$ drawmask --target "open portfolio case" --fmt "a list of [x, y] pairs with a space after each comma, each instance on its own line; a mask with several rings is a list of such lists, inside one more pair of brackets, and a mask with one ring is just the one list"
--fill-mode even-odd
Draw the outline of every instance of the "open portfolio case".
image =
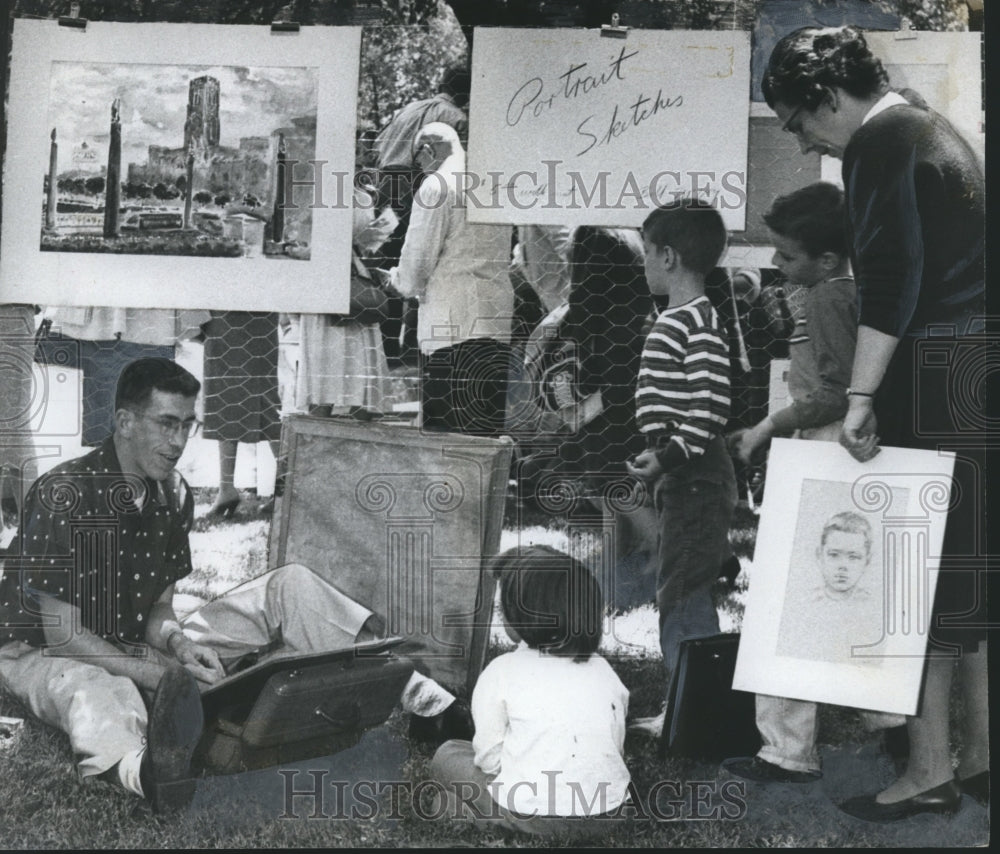
[[462, 697], [469, 695], [485, 662], [496, 585], [485, 564], [498, 551], [512, 447], [511, 441], [420, 431], [407, 425], [294, 416], [284, 421], [275, 518], [271, 530], [269, 567], [301, 562], [347, 595], [385, 617], [389, 638], [343, 650], [303, 655], [273, 653], [202, 692], [206, 728], [194, 762], [204, 774], [226, 774], [334, 753], [355, 745], [365, 730], [381, 725], [397, 706], [402, 691], [415, 667]]
[[236, 773], [338, 752], [355, 745], [366, 730], [383, 724], [399, 701], [400, 693], [413, 671], [413, 664], [391, 651], [404, 640], [398, 637], [337, 651], [300, 655], [284, 655], [279, 652], [202, 690], [202, 702], [207, 725], [194, 759], [195, 766], [209, 774]]

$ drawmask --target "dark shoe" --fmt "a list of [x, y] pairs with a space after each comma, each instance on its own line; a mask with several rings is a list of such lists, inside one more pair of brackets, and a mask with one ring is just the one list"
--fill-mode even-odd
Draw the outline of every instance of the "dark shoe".
[[898, 802], [883, 804], [876, 801], [875, 794], [851, 798], [839, 805], [841, 810], [857, 818], [873, 822], [891, 822], [900, 820], [922, 813], [932, 813], [953, 814], [958, 810], [961, 802], [961, 791], [953, 779], [945, 783]]
[[238, 507], [241, 502], [241, 498], [237, 497], [213, 506], [206, 516], [227, 519], [231, 519], [235, 514]]
[[742, 566], [737, 555], [730, 555], [722, 564], [720, 568], [718, 578], [725, 581], [728, 587], [734, 587], [738, 576], [742, 570]]
[[983, 806], [989, 806], [990, 775], [988, 769], [963, 780], [963, 779], [956, 781], [961, 792], [970, 796], [978, 803]]
[[456, 700], [440, 714], [433, 716], [410, 715], [409, 739], [438, 746], [448, 740], [471, 740], [474, 734], [474, 724], [468, 704], [461, 700]]
[[194, 794], [196, 784], [191, 772], [191, 759], [201, 737], [203, 725], [203, 714], [200, 693], [193, 675], [179, 665], [167, 669], [156, 688], [147, 726], [147, 745], [140, 769], [140, 779], [144, 794], [157, 813], [177, 811], [189, 804]]
[[820, 779], [822, 775], [820, 771], [808, 772], [789, 770], [755, 756], [756, 757], [739, 757], [727, 759], [722, 762], [722, 768], [737, 776], [756, 782], [771, 783], [794, 783], [799, 784], [815, 782]]

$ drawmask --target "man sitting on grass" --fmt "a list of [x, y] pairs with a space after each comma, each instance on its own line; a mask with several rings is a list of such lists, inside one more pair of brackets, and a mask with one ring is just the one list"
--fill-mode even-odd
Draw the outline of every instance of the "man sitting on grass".
[[[178, 621], [172, 605], [175, 582], [192, 572], [189, 538], [194, 502], [186, 483], [175, 467], [196, 426], [195, 401], [201, 383], [170, 359], [148, 358], [129, 363], [119, 378], [115, 406], [115, 434], [93, 452], [58, 466], [34, 483], [25, 501], [17, 558], [7, 559], [0, 582], [0, 685], [38, 718], [68, 734], [82, 777], [103, 776], [150, 800], [158, 812], [184, 807], [195, 793], [189, 764], [202, 732], [203, 718], [198, 681], [211, 684], [226, 675], [226, 667], [248, 654], [280, 644], [283, 651], [310, 652], [340, 649], [383, 634], [382, 619], [329, 585], [304, 566], [293, 564], [263, 574]], [[438, 684], [416, 672], [403, 691], [402, 707], [420, 713], [424, 728], [443, 738], [470, 737], [459, 702]], [[144, 697], [153, 696], [148, 713]]]

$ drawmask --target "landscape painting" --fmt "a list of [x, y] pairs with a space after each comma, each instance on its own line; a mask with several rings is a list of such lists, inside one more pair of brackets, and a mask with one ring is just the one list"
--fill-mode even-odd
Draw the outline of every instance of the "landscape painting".
[[49, 88], [50, 157], [43, 182], [41, 245], [43, 251], [102, 252], [233, 257], [272, 256], [305, 260], [310, 258], [312, 194], [308, 185], [316, 155], [317, 72], [312, 68], [52, 62]]
[[[88, 22], [85, 28], [63, 27], [57, 21], [17, 18], [11, 56], [0, 265], [0, 301], [42, 305], [220, 309], [341, 313], [348, 309], [357, 102], [361, 28], [356, 26], [305, 27], [298, 31], [276, 32], [267, 27], [240, 25]], [[277, 275], [276, 264], [295, 275]]]

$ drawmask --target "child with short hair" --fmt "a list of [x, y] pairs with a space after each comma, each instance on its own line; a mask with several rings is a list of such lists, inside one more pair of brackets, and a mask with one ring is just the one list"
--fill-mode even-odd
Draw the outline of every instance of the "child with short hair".
[[[850, 274], [843, 191], [831, 183], [817, 182], [776, 199], [763, 219], [770, 229], [775, 247], [773, 262], [791, 283], [806, 288], [804, 307], [790, 339], [789, 392], [793, 402], [776, 413], [766, 416], [755, 426], [729, 437], [737, 457], [746, 463], [759, 454], [774, 435], [785, 434], [807, 439], [836, 441], [848, 407], [847, 390], [853, 363], [858, 321], [855, 283]], [[810, 701], [764, 695], [756, 695], [756, 722], [764, 744], [756, 756], [727, 759], [722, 766], [735, 775], [760, 782], [810, 782], [822, 776], [816, 747], [817, 704]], [[825, 654], [810, 655], [809, 646], [824, 641], [814, 622], [805, 637], [800, 637], [795, 650], [800, 656], [823, 658]], [[870, 729], [902, 724], [903, 718], [865, 711], [861, 716]]]
[[492, 660], [480, 675], [471, 699], [475, 731], [473, 741], [449, 740], [438, 749], [430, 765], [430, 776], [443, 784], [448, 815], [536, 834], [572, 832], [593, 826], [583, 819], [615, 812], [626, 801], [630, 776], [623, 757], [628, 692], [606, 660], [597, 653], [603, 630], [604, 600], [596, 578], [581, 562], [550, 547], [540, 545], [511, 549], [495, 559], [494, 572], [499, 575], [502, 616], [506, 630], [518, 647]]
[[871, 562], [872, 534], [870, 522], [858, 512], [844, 511], [835, 514], [828, 519], [822, 529], [820, 544], [817, 550], [817, 561], [823, 581], [815, 586], [816, 598], [840, 600], [871, 598], [871, 594], [867, 584], [861, 583], [864, 574]]
[[636, 422], [647, 441], [647, 448], [628, 464], [629, 471], [652, 487], [660, 521], [659, 570], [656, 599], [659, 611], [660, 639], [668, 690], [683, 640], [719, 633], [718, 616], [710, 593], [723, 561], [730, 553], [729, 529], [737, 498], [734, 469], [723, 436], [730, 409], [730, 371], [729, 352], [716, 309], [705, 294], [705, 278], [717, 265], [727, 243], [727, 231], [718, 211], [704, 200], [682, 199], [652, 211], [643, 224], [646, 280], [659, 312], [644, 345], [636, 391]]
[[846, 233], [844, 225], [844, 200], [841, 188], [826, 182], [817, 182], [776, 199], [764, 217], [775, 245], [773, 263], [792, 284], [807, 288], [804, 307], [789, 342], [790, 360], [788, 383], [792, 403], [733, 438], [737, 456], [746, 464], [776, 435], [790, 435], [799, 430], [799, 437], [836, 441], [848, 404], [846, 391], [850, 379], [856, 341], [858, 321], [855, 284], [850, 272]]
[[[872, 562], [873, 538], [871, 525], [865, 516], [853, 510], [834, 513], [823, 523], [815, 553], [815, 564], [793, 568], [781, 614], [775, 651], [777, 655], [807, 660], [840, 663], [871, 664], [878, 661], [877, 655], [867, 655], [883, 636], [881, 584], [875, 590], [867, 575]], [[758, 695], [758, 712], [766, 712], [774, 699]], [[885, 716], [866, 717], [865, 722], [873, 730], [872, 720], [885, 727]], [[767, 732], [770, 718], [764, 715], [763, 728]], [[784, 707], [795, 700], [780, 703]]]

